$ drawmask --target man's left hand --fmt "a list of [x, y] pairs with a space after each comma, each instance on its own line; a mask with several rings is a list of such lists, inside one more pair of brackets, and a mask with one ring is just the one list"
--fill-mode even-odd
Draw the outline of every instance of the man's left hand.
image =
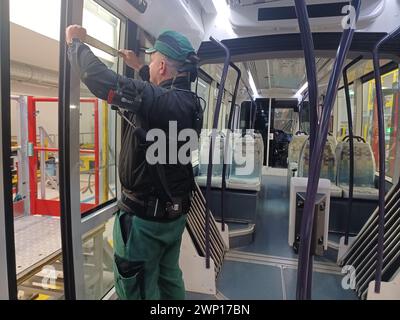
[[87, 33], [86, 29], [78, 25], [70, 25], [66, 30], [66, 40], [67, 44], [71, 44], [73, 40], [74, 39], [78, 39], [83, 42], [86, 39]]

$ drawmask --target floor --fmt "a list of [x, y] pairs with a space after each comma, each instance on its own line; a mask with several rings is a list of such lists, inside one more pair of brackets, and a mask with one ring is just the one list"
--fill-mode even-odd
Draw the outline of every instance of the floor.
[[60, 219], [51, 217], [39, 216], [30, 216], [16, 219], [14, 223], [15, 231], [15, 244], [17, 275], [25, 272], [30, 268], [48, 257], [61, 251], [61, 236]]
[[[218, 294], [214, 296], [187, 293], [187, 299], [192, 300], [288, 300], [295, 299], [297, 276], [297, 256], [288, 245], [288, 232], [289, 202], [286, 181], [286, 176], [279, 173], [263, 176], [263, 186], [257, 218], [255, 238], [253, 244], [230, 251], [227, 255], [221, 272], [217, 281]], [[59, 218], [35, 216], [15, 220], [15, 227], [17, 270], [19, 275], [48, 256], [57, 253], [61, 248], [60, 225]], [[358, 298], [353, 291], [342, 290], [341, 284], [343, 277], [340, 269], [335, 265], [336, 251], [330, 250], [325, 257], [316, 259], [314, 266], [313, 299], [324, 300], [354, 300]], [[331, 241], [338, 242], [337, 237], [332, 236]], [[35, 246], [29, 246], [28, 243], [35, 243]]]
[[[219, 299], [223, 298], [234, 300], [294, 300], [296, 295], [297, 273], [297, 256], [288, 244], [289, 204], [286, 176], [274, 171], [272, 175], [263, 176], [263, 187], [256, 226], [255, 241], [251, 244], [228, 252], [221, 272], [217, 281], [217, 287], [219, 292], [218, 296], [207, 296], [188, 294], [188, 299]], [[343, 277], [341, 270], [335, 263], [337, 252], [330, 249], [324, 257], [315, 259], [314, 268], [312, 298], [316, 300], [357, 300], [358, 298], [353, 290], [344, 290], [341, 285]], [[338, 242], [338, 238], [332, 234], [331, 241]]]

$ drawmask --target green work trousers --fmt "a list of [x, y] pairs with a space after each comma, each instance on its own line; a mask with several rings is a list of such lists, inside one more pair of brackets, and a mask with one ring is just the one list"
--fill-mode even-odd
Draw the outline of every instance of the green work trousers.
[[[181, 270], [179, 266], [179, 260], [182, 237], [186, 224], [186, 215], [174, 221], [165, 223], [145, 220], [133, 215], [120, 210], [116, 217], [114, 227], [114, 266], [115, 286], [118, 297], [122, 300], [185, 300], [185, 289]], [[130, 219], [131, 225], [129, 234], [125, 235], [125, 242], [121, 225], [121, 221], [126, 224], [126, 219]]]

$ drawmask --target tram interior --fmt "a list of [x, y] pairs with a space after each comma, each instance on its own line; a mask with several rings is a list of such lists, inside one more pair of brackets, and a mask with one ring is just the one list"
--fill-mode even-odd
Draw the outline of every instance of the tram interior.
[[[212, 291], [206, 292], [188, 288], [187, 299], [222, 300], [296, 300], [299, 214], [296, 209], [302, 203], [303, 181], [309, 174], [310, 148], [310, 104], [307, 98], [307, 74], [303, 52], [283, 52], [279, 55], [265, 51], [235, 56], [233, 60], [242, 72], [238, 95], [234, 97], [236, 73], [230, 70], [226, 81], [218, 127], [218, 145], [223, 151], [227, 128], [232, 128], [236, 141], [253, 153], [254, 165], [252, 173], [244, 177], [234, 175], [240, 164], [233, 162], [228, 168], [223, 222], [227, 224], [225, 250]], [[59, 142], [59, 58], [60, 40], [59, 1], [49, 0], [34, 1], [12, 0], [10, 4], [11, 88], [11, 110], [15, 252], [18, 284], [18, 298], [24, 300], [64, 299], [64, 283], [60, 215]], [[349, 196], [349, 130], [344, 85], [341, 81], [331, 117], [328, 140], [324, 150], [321, 178], [328, 182], [318, 191], [328, 208], [322, 222], [322, 241], [319, 245], [319, 254], [315, 257], [313, 276], [313, 299], [330, 300], [351, 300], [366, 299], [367, 288], [343, 288], [343, 266], [339, 266], [343, 237], [345, 233]], [[72, 124], [79, 137], [79, 177], [74, 178], [75, 186], [80, 188], [80, 207], [83, 226], [99, 210], [115, 204], [120, 189], [117, 172], [118, 154], [123, 123], [107, 103], [95, 98], [82, 83], [80, 89], [80, 124]], [[355, 141], [355, 163], [353, 217], [350, 223], [350, 236], [356, 239], [378, 207], [378, 166], [379, 154], [375, 84], [371, 56], [366, 56], [348, 71]], [[76, 262], [82, 268], [84, 299], [102, 299], [113, 287], [113, 212], [109, 210], [98, 224], [83, 228], [80, 260]], [[385, 55], [380, 61], [383, 80], [387, 192], [398, 182], [399, 153], [399, 61]], [[125, 32], [128, 22], [119, 12], [103, 1], [84, 0], [82, 23], [90, 35], [115, 49], [126, 47]], [[212, 129], [223, 66], [219, 57], [202, 62], [199, 77], [193, 88], [206, 102], [204, 129]], [[336, 51], [317, 51], [316, 61], [320, 116], [334, 64]], [[199, 189], [206, 195], [208, 164], [201, 161], [208, 157], [210, 142], [207, 131], [200, 139], [200, 149], [193, 154], [193, 164]], [[210, 206], [217, 228], [221, 227], [222, 212], [221, 208], [222, 166], [213, 165]], [[120, 73], [124, 72], [123, 60], [95, 48], [94, 52], [111, 68]], [[141, 48], [149, 48], [154, 41], [154, 28], [150, 33], [139, 27], [136, 36]], [[393, 281], [398, 273], [400, 262], [393, 253], [393, 262], [384, 274], [384, 281]], [[359, 53], [351, 52], [344, 65], [350, 63]], [[246, 2], [252, 8], [254, 1], [238, 1], [242, 5]], [[142, 54], [143, 63], [149, 58]], [[198, 52], [205, 52], [203, 44]], [[357, 271], [364, 272], [362, 264]]]

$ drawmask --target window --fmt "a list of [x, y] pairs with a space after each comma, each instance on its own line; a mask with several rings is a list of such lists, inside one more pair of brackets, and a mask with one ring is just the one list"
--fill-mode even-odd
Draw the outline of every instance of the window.
[[[105, 296], [114, 284], [113, 269], [112, 229], [114, 220], [111, 216], [109, 209], [105, 208], [106, 212], [102, 212], [103, 206], [116, 201], [117, 197], [117, 115], [106, 102], [93, 96], [86, 87], [82, 85], [80, 94], [81, 98], [80, 113], [80, 192], [82, 223], [90, 221], [93, 216], [88, 214], [96, 210], [95, 215], [101, 212], [101, 222], [110, 215], [109, 220], [98, 224], [90, 231], [82, 236], [83, 269], [85, 290], [84, 295], [86, 299], [97, 300]], [[89, 35], [115, 49], [119, 49], [124, 46], [121, 34], [126, 25], [126, 21], [106, 6], [103, 6], [92, 0], [84, 0], [83, 25], [87, 30]], [[100, 50], [92, 48], [93, 52], [110, 68], [116, 72], [122, 71], [122, 65], [120, 59]]]
[[[397, 136], [399, 132], [399, 69], [398, 69], [382, 76], [382, 81], [384, 100], [385, 135], [385, 147], [386, 153], [385, 157], [386, 161], [386, 175], [391, 178], [392, 178], [394, 174], [396, 153], [397, 149]], [[363, 84], [363, 95], [364, 99], [363, 116], [363, 137], [371, 145], [377, 165], [379, 160], [379, 153], [378, 124], [376, 102], [375, 80], [372, 80]]]
[[[87, 33], [94, 38], [115, 49], [119, 49], [121, 20], [101, 6], [92, 0], [85, 0], [84, 4], [83, 19], [83, 27], [87, 28]], [[92, 47], [93, 52], [107, 65], [115, 71], [117, 71], [118, 57], [114, 57], [102, 51]]]
[[[346, 101], [345, 90], [343, 89], [338, 92], [337, 101], [337, 128], [336, 137], [338, 141], [342, 141], [345, 137], [349, 135], [348, 117], [347, 110], [347, 105]], [[353, 128], [354, 126], [354, 117], [355, 97], [354, 86], [353, 84], [349, 86], [350, 97], [351, 99], [351, 108], [352, 112]]]
[[10, 4], [11, 32], [10, 42], [12, 63], [22, 70], [33, 75], [28, 79], [21, 80], [15, 72], [15, 68], [11, 68], [11, 91], [13, 96], [11, 100], [12, 115], [11, 122], [13, 151], [11, 155], [13, 163], [12, 176], [13, 191], [14, 227], [18, 299], [31, 300], [64, 299], [64, 291], [60, 217], [60, 200], [59, 187], [62, 182], [59, 178], [58, 111], [58, 78], [59, 42], [61, 9], [60, 0], [11, 0]]
[[274, 109], [274, 124], [273, 128], [276, 130], [280, 130], [286, 132], [284, 133], [292, 134], [293, 132], [294, 118], [294, 110], [292, 109]]
[[197, 95], [206, 101], [201, 103], [206, 105], [202, 106], [205, 107], [204, 114], [204, 119], [203, 128], [207, 128], [207, 119], [210, 107], [210, 92], [211, 88], [210, 84], [203, 80], [204, 79], [199, 78], [197, 84]]
[[[81, 210], [85, 213], [117, 197], [116, 192], [117, 177], [116, 172], [116, 114], [110, 108], [106, 102], [96, 98], [88, 91], [86, 87], [82, 87], [81, 92], [80, 121], [80, 144], [81, 154], [80, 158], [81, 172]], [[117, 49], [120, 47], [120, 43], [121, 20], [113, 14], [92, 0], [85, 0], [84, 4], [83, 21], [83, 26], [87, 28], [88, 34], [106, 44]], [[94, 53], [102, 59], [105, 64], [115, 71], [118, 71], [118, 67], [119, 59], [97, 49], [92, 49]]]

